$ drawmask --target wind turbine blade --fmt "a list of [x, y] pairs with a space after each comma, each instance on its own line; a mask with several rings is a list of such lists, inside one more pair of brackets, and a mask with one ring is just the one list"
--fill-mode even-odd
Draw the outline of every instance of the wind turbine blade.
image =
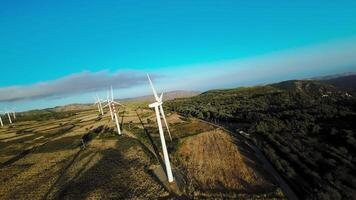
[[164, 100], [163, 99], [163, 92], [162, 92], [160, 97], [160, 101]]
[[155, 89], [149, 75], [147, 74], [148, 79], [152, 90], [154, 94], [154, 96], [157, 102], [158, 100], [159, 102], [159, 98]]
[[120, 106], [125, 107], [126, 107], [126, 106], [118, 102], [113, 101], [112, 103], [113, 103]]
[[160, 107], [160, 111], [162, 115], [165, 125], [167, 129], [167, 131], [169, 135], [171, 142], [172, 140], [172, 139], [168, 124], [166, 119], [164, 111], [162, 105], [158, 106]]
[[111, 99], [113, 102], [114, 98], [113, 89], [111, 85]]

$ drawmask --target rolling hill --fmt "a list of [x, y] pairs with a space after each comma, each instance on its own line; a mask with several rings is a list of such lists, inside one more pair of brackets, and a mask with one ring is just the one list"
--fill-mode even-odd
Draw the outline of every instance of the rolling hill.
[[351, 75], [339, 77], [329, 79], [321, 80], [322, 82], [330, 84], [342, 89], [356, 91], [356, 74], [352, 74], [354, 75]]
[[275, 168], [286, 180], [300, 199], [356, 199], [356, 177], [354, 173], [356, 166], [356, 133], [356, 100], [354, 92], [346, 91], [340, 87], [341, 80], [348, 80], [350, 84], [355, 76], [332, 78], [328, 82], [317, 80], [295, 80], [262, 86], [239, 88], [223, 90], [214, 90], [203, 93], [195, 97], [175, 100], [168, 102], [167, 108], [186, 116], [192, 116], [221, 125], [230, 130], [245, 137], [250, 140], [264, 153]]
[[[57, 106], [53, 108], [49, 108], [41, 110], [33, 110], [25, 112], [24, 111], [25, 116], [27, 114], [43, 114], [57, 112], [65, 112], [82, 110], [86, 110], [94, 108], [93, 104], [81, 104], [75, 103], [77, 104], [70, 104], [62, 106]], [[196, 96], [200, 94], [200, 92], [191, 91], [177, 90], [178, 91], [173, 91], [165, 93], [164, 94], [164, 99], [167, 100], [171, 100], [181, 98], [185, 98], [192, 97]], [[145, 96], [141, 96], [132, 98], [118, 99], [116, 100], [123, 102], [153, 101], [154, 101], [154, 99], [153, 95], [147, 95]]]
[[[196, 96], [200, 94], [200, 92], [190, 91], [180, 90], [176, 90], [178, 91], [173, 91], [164, 93], [164, 99], [166, 100], [170, 100], [182, 98], [187, 98]], [[124, 102], [137, 101], [154, 101], [154, 99], [153, 95], [148, 95], [144, 96], [141, 96], [132, 98], [120, 99], [119, 100]]]

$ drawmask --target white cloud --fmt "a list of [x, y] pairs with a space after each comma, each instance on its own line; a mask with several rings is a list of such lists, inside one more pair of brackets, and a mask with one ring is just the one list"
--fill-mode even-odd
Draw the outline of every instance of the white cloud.
[[115, 73], [111, 74], [107, 71], [93, 72], [88, 72], [86, 71], [81, 73], [69, 75], [56, 80], [45, 82], [37, 83], [32, 85], [24, 86], [13, 86], [0, 88], [0, 102], [9, 102], [23, 100], [29, 100], [45, 98], [51, 97], [52, 98], [61, 98], [66, 97], [70, 95], [74, 95], [88, 92], [99, 91], [107, 88], [111, 85], [115, 88], [129, 88], [147, 83], [146, 76], [140, 72], [134, 71]]

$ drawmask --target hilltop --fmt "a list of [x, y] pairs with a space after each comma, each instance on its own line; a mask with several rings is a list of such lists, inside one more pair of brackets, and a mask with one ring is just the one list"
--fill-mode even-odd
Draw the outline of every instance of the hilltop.
[[356, 74], [351, 75], [345, 76], [322, 80], [322, 82], [330, 84], [336, 86], [336, 87], [348, 90], [356, 91]]
[[335, 80], [345, 80], [355, 81], [355, 75], [328, 80], [328, 82], [317, 80], [294, 80], [261, 86], [237, 88], [224, 90], [214, 90], [205, 92], [195, 97], [175, 100], [169, 102], [167, 108], [183, 115], [196, 117], [223, 126], [236, 134], [240, 135], [253, 142], [267, 157], [272, 164], [288, 183], [300, 199], [354, 199], [356, 195], [355, 178], [353, 171], [356, 167], [356, 145], [356, 124], [356, 96], [355, 92], [340, 87]]

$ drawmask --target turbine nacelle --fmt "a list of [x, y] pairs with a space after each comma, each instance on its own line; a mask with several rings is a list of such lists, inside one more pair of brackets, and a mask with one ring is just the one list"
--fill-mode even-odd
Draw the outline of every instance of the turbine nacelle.
[[163, 93], [161, 93], [160, 97], [157, 99], [156, 100], [157, 102], [161, 102], [162, 104], [163, 97]]
[[156, 102], [148, 105], [150, 106], [148, 107], [152, 108], [161, 106], [163, 103], [161, 102]]

